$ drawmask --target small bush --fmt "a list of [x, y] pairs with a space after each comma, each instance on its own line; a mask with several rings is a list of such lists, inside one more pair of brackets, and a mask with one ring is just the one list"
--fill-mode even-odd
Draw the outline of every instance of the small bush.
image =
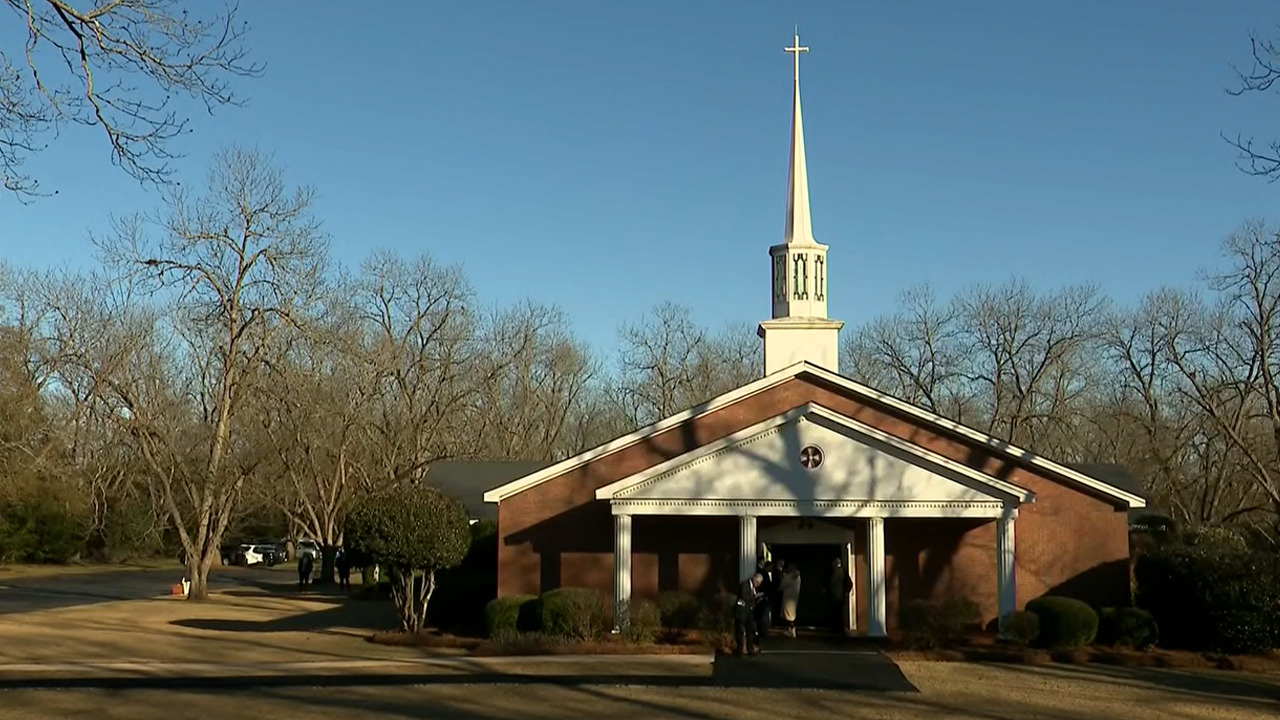
[[1040, 631], [1039, 616], [1032, 612], [1025, 611], [1016, 611], [1005, 616], [1004, 631], [1008, 639], [1020, 645], [1029, 645], [1037, 639]]
[[1139, 608], [1129, 607], [1120, 608], [1103, 608], [1099, 614], [1099, 622], [1097, 642], [1106, 645], [1131, 647], [1137, 649], [1145, 649], [1158, 642], [1158, 627], [1152, 615], [1148, 612]]
[[701, 608], [697, 625], [703, 632], [705, 638], [712, 646], [722, 650], [731, 650], [735, 644], [734, 633], [734, 611], [736, 603], [736, 596], [730, 593], [719, 593]]
[[496, 638], [524, 631], [537, 630], [535, 621], [538, 598], [530, 595], [513, 595], [494, 599], [487, 604], [485, 614], [487, 632], [489, 637]]
[[955, 645], [981, 620], [980, 608], [973, 601], [963, 598], [948, 598], [941, 601], [915, 600], [906, 603], [899, 612], [899, 627], [907, 643], [916, 648], [936, 648]]
[[1073, 598], [1054, 596], [1046, 596], [1029, 601], [1026, 606], [1026, 610], [1038, 616], [1039, 632], [1036, 645], [1051, 649], [1072, 649], [1093, 643], [1097, 633], [1099, 620], [1098, 615], [1088, 604]]
[[680, 629], [695, 629], [698, 625], [702, 608], [696, 597], [689, 593], [678, 591], [667, 591], [658, 595], [657, 606], [660, 612], [662, 625], [667, 628]]
[[541, 626], [543, 631], [550, 635], [572, 640], [595, 640], [602, 636], [607, 627], [609, 617], [604, 596], [595, 590], [585, 588], [562, 588], [545, 592], [541, 598]]
[[624, 639], [629, 642], [641, 644], [650, 644], [654, 642], [662, 627], [662, 620], [659, 606], [652, 601], [641, 600], [630, 605], [628, 616], [628, 622], [624, 627], [622, 633]]

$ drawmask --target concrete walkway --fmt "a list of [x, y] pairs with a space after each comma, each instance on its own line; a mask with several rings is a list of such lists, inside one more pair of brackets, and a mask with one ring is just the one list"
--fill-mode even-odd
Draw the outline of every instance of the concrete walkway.
[[717, 685], [729, 687], [758, 688], [801, 688], [887, 692], [917, 692], [916, 688], [897, 665], [871, 642], [857, 639], [836, 638], [820, 635], [795, 638], [776, 636], [766, 637], [762, 643], [763, 652], [758, 657], [721, 655], [716, 658], [713, 681]]

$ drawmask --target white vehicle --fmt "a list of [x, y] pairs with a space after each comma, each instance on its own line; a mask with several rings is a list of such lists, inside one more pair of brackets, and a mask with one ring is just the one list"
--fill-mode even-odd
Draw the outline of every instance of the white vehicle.
[[303, 539], [298, 542], [296, 555], [299, 560], [304, 556], [310, 556], [313, 562], [320, 560], [320, 550], [318, 545], [314, 540], [308, 539]]
[[243, 558], [243, 564], [249, 566], [264, 563], [264, 557], [258, 546], [248, 545], [241, 546], [241, 554]]

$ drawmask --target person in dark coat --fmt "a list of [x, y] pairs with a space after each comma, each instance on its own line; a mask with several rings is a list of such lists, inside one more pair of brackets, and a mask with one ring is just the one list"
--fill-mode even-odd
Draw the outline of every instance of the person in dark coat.
[[741, 655], [745, 652], [754, 655], [760, 654], [759, 639], [756, 627], [756, 616], [757, 606], [761, 599], [759, 589], [763, 579], [762, 574], [756, 573], [741, 584], [739, 594], [735, 604], [735, 655]]
[[311, 579], [314, 563], [312, 555], [308, 553], [301, 556], [298, 560], [298, 564], [297, 568], [299, 576], [299, 591], [303, 591], [310, 586]]
[[336, 555], [335, 562], [340, 584], [341, 590], [350, 590], [350, 582], [351, 562], [344, 548], [339, 548]]

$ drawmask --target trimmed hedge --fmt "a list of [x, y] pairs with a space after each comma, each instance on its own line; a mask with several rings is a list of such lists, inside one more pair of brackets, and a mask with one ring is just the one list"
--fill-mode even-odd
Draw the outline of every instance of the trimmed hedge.
[[1098, 615], [1087, 603], [1073, 598], [1054, 596], [1043, 596], [1027, 603], [1026, 610], [1033, 613], [1038, 617], [1039, 631], [1036, 645], [1052, 649], [1071, 649], [1084, 646], [1093, 642], [1097, 633], [1099, 621]]
[[1137, 649], [1145, 649], [1155, 644], [1159, 640], [1158, 626], [1151, 614], [1139, 608], [1129, 607], [1103, 608], [1099, 614], [1099, 624], [1097, 642], [1106, 645], [1131, 647]]
[[697, 598], [690, 593], [678, 591], [667, 591], [659, 594], [657, 601], [657, 606], [660, 612], [661, 622], [664, 627], [678, 629], [693, 629], [698, 628], [702, 607]]
[[628, 622], [622, 630], [623, 638], [629, 642], [647, 644], [654, 642], [662, 628], [661, 613], [658, 605], [648, 600], [640, 600], [631, 605], [628, 612]]
[[734, 631], [734, 612], [736, 604], [737, 596], [731, 593], [723, 592], [714, 596], [700, 611], [698, 622], [699, 629], [714, 633], [727, 633], [731, 635]]
[[1233, 654], [1260, 652], [1280, 648], [1280, 556], [1253, 551], [1242, 543], [1200, 537], [1191, 539], [1193, 544], [1172, 544], [1157, 548], [1140, 557], [1135, 569], [1137, 587], [1136, 604], [1151, 613], [1160, 631], [1162, 646], [1197, 651], [1214, 651]]
[[596, 640], [607, 630], [609, 615], [604, 595], [595, 590], [585, 588], [560, 588], [543, 593], [540, 601], [542, 630], [550, 635], [573, 640]]
[[913, 646], [923, 648], [950, 647], [959, 641], [981, 621], [980, 607], [974, 602], [965, 598], [948, 598], [940, 601], [914, 600], [907, 603], [899, 610], [899, 625], [906, 641]]
[[485, 606], [486, 627], [489, 637], [496, 638], [507, 636], [519, 632], [537, 631], [538, 627], [539, 613], [538, 598], [530, 595], [513, 595], [494, 599]]
[[1039, 616], [1026, 610], [1013, 612], [1005, 616], [1004, 629], [1009, 640], [1020, 645], [1030, 645], [1038, 638], [1040, 630]]

